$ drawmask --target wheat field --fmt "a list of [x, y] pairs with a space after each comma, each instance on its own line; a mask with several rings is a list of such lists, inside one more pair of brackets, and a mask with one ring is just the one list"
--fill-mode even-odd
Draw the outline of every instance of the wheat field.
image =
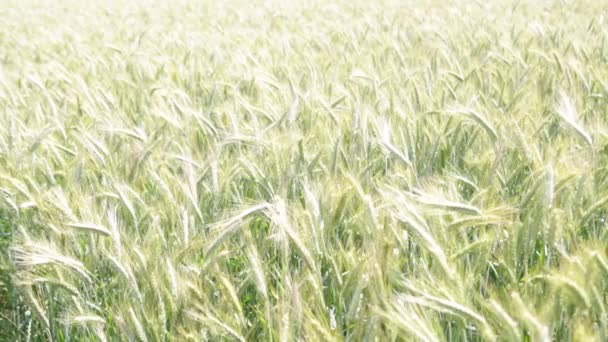
[[334, 1], [141, 1], [0, 0], [0, 341], [607, 341], [608, 337], [608, 23], [608, 2], [587, 0], [499, 1], [432, 0]]

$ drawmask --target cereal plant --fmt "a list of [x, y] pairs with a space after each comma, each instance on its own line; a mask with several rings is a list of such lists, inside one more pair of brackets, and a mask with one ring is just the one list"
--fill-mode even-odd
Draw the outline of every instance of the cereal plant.
[[0, 341], [607, 341], [608, 329], [608, 2], [587, 0], [501, 1], [434, 0], [326, 1], [191, 1], [181, 0], [85, 1], [0, 0]]

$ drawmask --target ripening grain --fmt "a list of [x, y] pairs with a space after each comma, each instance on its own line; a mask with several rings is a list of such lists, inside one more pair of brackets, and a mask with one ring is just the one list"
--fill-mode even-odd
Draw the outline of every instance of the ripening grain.
[[228, 1], [144, 0], [138, 1], [0, 0], [0, 341], [608, 341], [608, 230], [608, 2], [587, 0], [502, 1], [428, 0], [332, 1]]

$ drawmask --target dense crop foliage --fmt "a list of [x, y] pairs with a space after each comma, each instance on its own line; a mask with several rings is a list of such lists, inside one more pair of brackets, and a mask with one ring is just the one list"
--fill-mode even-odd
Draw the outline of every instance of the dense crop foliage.
[[608, 221], [608, 17], [606, 1], [401, 1], [277, 2], [145, 1], [119, 2], [0, 0], [0, 340], [302, 341], [491, 341], [608, 340]]

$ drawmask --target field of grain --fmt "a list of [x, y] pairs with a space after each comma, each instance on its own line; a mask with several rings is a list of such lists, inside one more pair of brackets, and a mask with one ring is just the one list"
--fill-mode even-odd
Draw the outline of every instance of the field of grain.
[[608, 337], [608, 23], [608, 2], [587, 0], [497, 1], [433, 0], [334, 1], [147, 1], [0, 0], [0, 341], [607, 341]]

